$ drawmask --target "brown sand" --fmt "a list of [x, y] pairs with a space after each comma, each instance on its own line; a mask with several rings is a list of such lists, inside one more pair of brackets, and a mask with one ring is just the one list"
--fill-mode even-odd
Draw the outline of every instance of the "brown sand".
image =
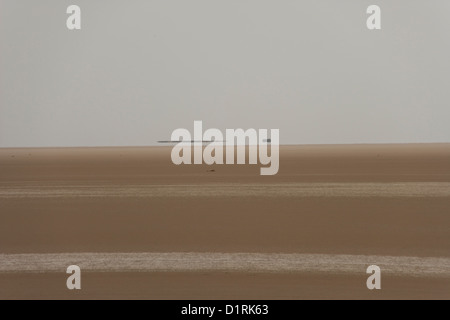
[[[219, 190], [226, 185], [285, 186], [291, 184], [318, 183], [377, 184], [402, 183], [413, 184], [436, 183], [437, 189], [450, 181], [450, 144], [413, 144], [405, 145], [287, 146], [281, 147], [279, 173], [274, 176], [259, 176], [260, 165], [172, 165], [169, 147], [134, 148], [12, 149], [0, 149], [0, 203], [0, 254], [86, 252], [193, 252], [306, 253], [450, 258], [450, 197], [445, 195], [385, 196], [289, 196], [231, 196], [227, 195], [205, 196], [107, 196], [103, 194], [88, 196], [30, 196], [29, 190], [68, 190], [72, 188], [113, 187], [145, 189], [149, 186], [178, 186], [189, 189], [186, 185], [213, 186]], [[0, 273], [0, 299], [32, 298], [98, 298], [201, 299], [207, 298], [266, 299], [336, 298], [393, 299], [450, 298], [450, 284], [448, 276], [426, 277], [388, 275], [382, 278], [382, 290], [370, 291], [365, 286], [366, 274], [363, 268], [360, 274], [350, 274], [206, 272], [83, 272], [83, 289], [75, 293], [65, 287], [65, 269], [60, 273]], [[9, 190], [20, 190], [21, 196], [8, 196]]]
[[419, 299], [450, 299], [449, 289], [450, 283], [449, 279], [394, 277], [386, 276], [382, 277], [382, 290], [368, 290], [365, 285], [366, 278], [365, 274], [357, 275], [274, 274], [212, 273], [86, 273], [82, 275], [81, 290], [69, 290], [65, 287], [66, 277], [64, 273], [54, 274], [0, 274], [0, 294], [7, 299], [149, 299], [157, 300], [174, 299], [231, 299], [257, 300], [276, 299], [296, 300], [301, 299]]

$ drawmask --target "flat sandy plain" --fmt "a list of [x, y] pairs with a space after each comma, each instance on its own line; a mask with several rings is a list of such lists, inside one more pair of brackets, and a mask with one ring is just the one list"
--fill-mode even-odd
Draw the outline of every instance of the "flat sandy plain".
[[[276, 176], [259, 176], [260, 165], [173, 165], [170, 158], [171, 147], [0, 149], [0, 299], [322, 299], [450, 299], [450, 144], [387, 145], [336, 145], [281, 146], [280, 151], [280, 169]], [[66, 267], [72, 264], [80, 265], [82, 272], [82, 290], [66, 289]], [[373, 263], [381, 268], [381, 290], [368, 290], [366, 268]]]

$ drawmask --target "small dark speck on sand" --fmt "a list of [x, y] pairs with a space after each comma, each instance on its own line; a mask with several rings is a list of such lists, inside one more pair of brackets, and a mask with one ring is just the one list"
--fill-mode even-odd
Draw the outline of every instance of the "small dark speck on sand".
[[215, 169], [208, 169], [210, 170], [205, 170], [208, 172], [215, 172]]

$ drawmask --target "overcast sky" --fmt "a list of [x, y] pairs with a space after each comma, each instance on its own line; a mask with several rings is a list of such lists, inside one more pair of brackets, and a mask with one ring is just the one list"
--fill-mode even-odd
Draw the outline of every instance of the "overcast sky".
[[[342, 143], [450, 142], [450, 0], [378, 0], [374, 1], [356, 0], [168, 0], [151, 1], [77, 0], [0, 0], [0, 147], [155, 145], [156, 141], [169, 139], [174, 129], [183, 127], [193, 131], [193, 120], [203, 120], [203, 128], [255, 128], [280, 129], [280, 143]], [[82, 30], [70, 32], [66, 27], [66, 8], [71, 4], [80, 5], [82, 12]], [[382, 30], [371, 31], [366, 28], [366, 9], [371, 4], [380, 5], [382, 12]]]

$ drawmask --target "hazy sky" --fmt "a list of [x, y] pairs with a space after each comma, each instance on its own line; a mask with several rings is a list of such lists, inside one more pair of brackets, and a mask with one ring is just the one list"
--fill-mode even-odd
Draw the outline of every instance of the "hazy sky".
[[[0, 147], [154, 145], [157, 140], [169, 139], [173, 130], [182, 127], [193, 130], [193, 120], [203, 120], [204, 128], [255, 128], [280, 129], [280, 143], [370, 143], [405, 142], [450, 142], [450, 0], [370, 0], [275, 0], [135, 0], [131, 1], [97, 0], [0, 0]], [[66, 8], [71, 4], [80, 5], [82, 12], [82, 30], [70, 32], [66, 27]], [[366, 8], [372, 4], [380, 5], [382, 12], [382, 30], [371, 31], [366, 28]]]

